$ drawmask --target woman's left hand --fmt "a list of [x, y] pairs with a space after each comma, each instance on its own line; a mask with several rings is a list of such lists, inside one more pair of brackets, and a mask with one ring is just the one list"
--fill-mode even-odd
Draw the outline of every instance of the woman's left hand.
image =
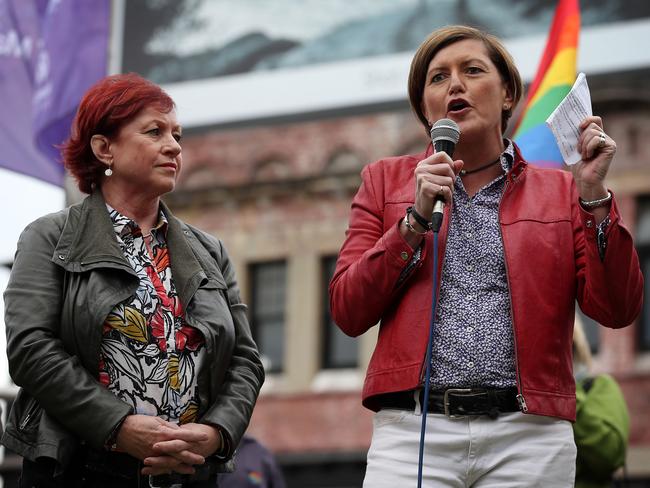
[[589, 116], [583, 120], [579, 128], [581, 132], [578, 143], [578, 149], [583, 159], [577, 164], [570, 166], [580, 197], [586, 201], [602, 198], [607, 195], [607, 190], [604, 182], [612, 161], [616, 152], [616, 143], [604, 132], [602, 119], [597, 116]]
[[189, 442], [179, 439], [158, 442], [152, 447], [161, 455], [145, 458], [143, 462], [145, 466], [141, 472], [145, 475], [152, 475], [168, 473], [170, 470], [170, 466], [174, 466], [173, 471], [189, 474], [187, 469], [189, 466], [184, 463], [189, 453], [206, 458], [221, 448], [221, 438], [216, 427], [210, 425], [193, 423], [188, 423], [179, 427], [183, 430], [190, 431], [198, 434], [203, 433], [205, 440], [193, 442]]

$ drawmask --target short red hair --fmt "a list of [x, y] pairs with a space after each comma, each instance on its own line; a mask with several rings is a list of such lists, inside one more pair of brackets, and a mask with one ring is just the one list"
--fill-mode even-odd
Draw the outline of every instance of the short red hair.
[[91, 136], [98, 134], [111, 138], [115, 137], [121, 128], [138, 115], [144, 109], [152, 106], [165, 114], [174, 109], [175, 105], [170, 96], [159, 86], [135, 73], [110, 75], [100, 80], [87, 91], [81, 101], [72, 124], [70, 137], [62, 146], [62, 158], [65, 166], [77, 181], [80, 190], [85, 193], [91, 193], [94, 187], [98, 186], [106, 166], [94, 156], [91, 146]]

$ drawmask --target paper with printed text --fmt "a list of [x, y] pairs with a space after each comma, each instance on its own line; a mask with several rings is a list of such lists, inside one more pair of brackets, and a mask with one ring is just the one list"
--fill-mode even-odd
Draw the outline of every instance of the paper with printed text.
[[590, 94], [585, 74], [580, 72], [574, 84], [569, 92], [547, 119], [546, 123], [552, 132], [555, 138], [564, 161], [568, 165], [572, 165], [577, 163], [582, 159], [580, 154], [577, 149], [580, 132], [579, 125], [586, 117], [592, 115], [592, 108]]

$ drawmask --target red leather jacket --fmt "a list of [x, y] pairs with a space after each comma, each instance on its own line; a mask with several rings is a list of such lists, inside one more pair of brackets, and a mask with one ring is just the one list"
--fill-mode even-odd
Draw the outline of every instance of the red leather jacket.
[[[597, 243], [597, 228], [592, 215], [579, 207], [577, 190], [570, 172], [529, 166], [517, 150], [513, 168], [508, 174], [499, 214], [510, 294], [514, 332], [518, 390], [523, 399], [525, 412], [575, 420], [575, 386], [572, 371], [572, 335], [576, 298], [583, 312], [605, 326], [615, 328], [629, 325], [641, 311], [643, 279], [631, 235], [621, 222], [615, 200], [611, 206], [605, 258], [600, 260]], [[407, 207], [413, 204], [415, 186], [413, 172], [417, 163], [432, 152], [430, 145], [424, 154], [388, 158], [369, 165], [362, 170], [362, 184], [352, 203], [349, 226], [329, 289], [332, 318], [346, 334], [356, 337], [381, 321], [377, 343], [368, 368], [363, 390], [363, 405], [373, 410], [380, 409], [378, 395], [417, 388], [423, 383], [425, 355], [431, 310], [432, 256], [432, 233], [426, 235], [422, 258], [403, 280], [399, 278], [412, 260], [413, 251], [400, 234], [398, 227]], [[446, 210], [439, 238], [440, 257], [437, 273], [440, 277], [450, 216]]]

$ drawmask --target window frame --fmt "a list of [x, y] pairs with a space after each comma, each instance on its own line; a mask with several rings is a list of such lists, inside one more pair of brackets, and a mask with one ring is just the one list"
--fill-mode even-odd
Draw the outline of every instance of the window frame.
[[320, 332], [321, 344], [320, 351], [321, 369], [328, 370], [357, 369], [359, 366], [359, 345], [356, 339], [346, 336], [344, 340], [354, 341], [354, 346], [355, 352], [354, 359], [350, 359], [342, 361], [337, 361], [332, 354], [336, 334], [344, 334], [331, 318], [329, 303], [329, 283], [334, 272], [337, 256], [335, 255], [326, 255], [321, 258], [321, 295]]
[[[251, 333], [265, 364], [264, 365], [267, 373], [276, 374], [283, 373], [286, 367], [286, 347], [287, 313], [288, 271], [288, 263], [286, 259], [277, 259], [273, 260], [253, 262], [249, 263], [248, 267], [250, 306], [249, 314]], [[258, 288], [260, 285], [258, 277], [258, 270], [271, 266], [282, 266], [284, 275], [283, 283], [284, 289], [282, 297], [283, 303], [278, 312], [272, 313], [265, 313], [260, 314]], [[262, 331], [264, 324], [275, 319], [282, 324], [282, 328], [280, 348], [281, 352], [279, 362], [279, 364], [275, 364], [271, 357], [264, 353], [265, 346]], [[266, 363], [265, 358], [268, 358], [270, 365]]]

